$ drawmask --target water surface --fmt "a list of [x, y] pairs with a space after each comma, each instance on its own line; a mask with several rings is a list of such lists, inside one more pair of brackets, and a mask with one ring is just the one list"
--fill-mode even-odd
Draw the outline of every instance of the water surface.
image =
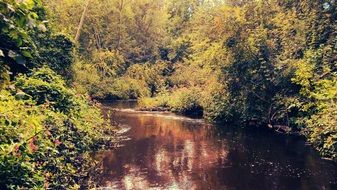
[[130, 128], [128, 134], [131, 140], [125, 142], [123, 147], [116, 150], [106, 151], [97, 155], [97, 160], [102, 163], [103, 173], [98, 176], [99, 182], [102, 187], [110, 187], [110, 189], [185, 189], [192, 190], [196, 189], [233, 190], [255, 190], [301, 189], [305, 190], [326, 189], [337, 190], [337, 165], [333, 162], [320, 159], [316, 152], [306, 145], [303, 139], [296, 137], [289, 137], [277, 134], [264, 130], [250, 130], [227, 126], [214, 126], [207, 124], [202, 119], [193, 119], [168, 113], [154, 112], [139, 112], [134, 110], [135, 104], [131, 102], [119, 103], [104, 104], [103, 109], [116, 123], [125, 128]]

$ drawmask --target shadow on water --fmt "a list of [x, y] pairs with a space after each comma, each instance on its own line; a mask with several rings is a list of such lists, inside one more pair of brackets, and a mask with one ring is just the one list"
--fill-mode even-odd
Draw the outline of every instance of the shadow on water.
[[[116, 150], [102, 152], [95, 157], [101, 162], [103, 171], [98, 178], [101, 186], [113, 189], [213, 189], [261, 190], [266, 189], [301, 189], [305, 190], [318, 189], [337, 189], [337, 164], [320, 159], [316, 152], [306, 145], [303, 139], [279, 135], [263, 130], [249, 130], [236, 127], [215, 126], [207, 124], [199, 119], [193, 119], [168, 113], [152, 112], [138, 112], [128, 108], [135, 108], [136, 102], [104, 104], [103, 111], [110, 114], [111, 119], [123, 126], [131, 128], [128, 134], [132, 140], [125, 142], [124, 146]], [[111, 112], [108, 110], [116, 110]]]

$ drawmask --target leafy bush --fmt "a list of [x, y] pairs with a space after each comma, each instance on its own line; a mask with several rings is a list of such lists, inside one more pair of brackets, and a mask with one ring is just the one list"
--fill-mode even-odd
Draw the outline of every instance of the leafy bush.
[[147, 84], [143, 81], [134, 79], [127, 77], [121, 77], [123, 78], [119, 78], [114, 81], [110, 90], [110, 95], [119, 99], [136, 99], [138, 98], [150, 96], [150, 92], [148, 88], [147, 89]]
[[201, 94], [200, 89], [194, 88], [189, 89], [185, 88], [181, 88], [173, 92], [168, 102], [168, 105], [172, 111], [183, 114], [190, 115], [202, 115], [203, 109], [201, 106], [200, 100]]
[[74, 86], [82, 93], [88, 93], [91, 97], [99, 99], [137, 99], [137, 98], [150, 96], [157, 90], [163, 87], [163, 77], [159, 78], [160, 77], [159, 72], [155, 71], [151, 66], [151, 68], [147, 66], [135, 65], [127, 69], [125, 75], [121, 77], [115, 74], [115, 69], [108, 67], [106, 68], [110, 68], [111, 75], [106, 73], [102, 76], [102, 70], [98, 70], [94, 65], [88, 63], [78, 62], [73, 67], [75, 74]]
[[94, 164], [87, 151], [92, 151], [115, 142], [113, 132], [104, 127], [102, 118], [99, 109], [89, 104], [89, 102], [81, 96], [75, 95], [75, 92], [66, 88], [63, 81], [48, 68], [41, 68], [28, 76], [22, 75], [16, 80], [14, 85], [9, 86], [6, 90], [1, 90], [0, 95], [0, 183], [0, 189], [37, 188], [67, 189], [74, 188], [78, 188], [80, 184], [86, 186], [90, 185], [89, 173]]
[[160, 110], [169, 109], [169, 107], [168, 102], [170, 98], [170, 94], [167, 92], [163, 92], [154, 97], [143, 97], [138, 100], [138, 104], [141, 109], [148, 110]]
[[105, 82], [110, 80], [110, 78], [108, 78], [102, 79], [97, 70], [97, 69], [90, 64], [86, 63], [82, 61], [77, 61], [73, 66], [74, 76], [74, 80], [73, 85], [79, 94], [87, 94], [92, 97], [94, 98], [103, 99], [109, 94], [109, 89], [111, 88], [107, 82]]
[[29, 76], [23, 75], [17, 77], [15, 83], [16, 88], [20, 89], [25, 93], [30, 95], [37, 105], [44, 104], [48, 103], [52, 108], [58, 111], [68, 114], [74, 111], [78, 105], [77, 104], [74, 99], [74, 92], [68, 89], [65, 85], [64, 81], [58, 76], [50, 69], [46, 67], [42, 67], [44, 68], [38, 69]]
[[235, 112], [232, 107], [229, 102], [228, 94], [226, 93], [226, 89], [223, 84], [215, 83], [210, 83], [204, 90], [202, 93], [202, 99], [201, 104], [203, 108], [204, 112], [204, 118], [209, 121], [212, 122], [228, 122], [237, 116], [232, 115], [235, 113]]
[[95, 51], [92, 56], [90, 63], [93, 67], [95, 67], [100, 75], [101, 78], [116, 78], [121, 76], [125, 73], [128, 66], [128, 63], [126, 63], [125, 58], [117, 51]]
[[125, 72], [127, 68], [128, 63], [125, 63], [124, 58], [118, 52], [114, 51], [108, 51], [98, 52], [94, 52], [90, 60], [81, 59], [83, 60], [77, 60], [72, 69], [74, 73], [74, 82], [73, 84], [78, 91], [83, 94], [88, 93], [92, 97], [97, 99], [118, 98], [118, 94], [117, 96], [112, 92], [114, 80], [115, 80], [122, 76]]
[[147, 87], [151, 94], [149, 95], [153, 96], [160, 92], [164, 87], [165, 89], [165, 83], [166, 83], [164, 75], [165, 75], [169, 66], [167, 62], [159, 61], [158, 62], [151, 64], [152, 63], [139, 64], [135, 64], [129, 67], [126, 72], [124, 76], [137, 80], [144, 81], [147, 85]]
[[151, 98], [143, 98], [139, 101], [139, 105], [141, 109], [155, 110], [156, 109], [162, 108], [166, 108], [174, 112], [187, 115], [202, 115], [203, 113], [203, 108], [201, 105], [201, 90], [197, 88], [179, 88], [181, 89], [177, 89], [170, 93], [163, 93], [155, 97]]
[[329, 104], [326, 108], [322, 109], [310, 117], [305, 119], [305, 123], [307, 127], [305, 128], [304, 133], [308, 138], [309, 142], [313, 144], [313, 146], [318, 149], [322, 156], [333, 159], [333, 160], [337, 161], [337, 108], [336, 104]]
[[[0, 5], [0, 144], [0, 189], [76, 189], [80, 187], [88, 190], [92, 180], [87, 175], [94, 169], [95, 163], [89, 155], [89, 151], [94, 151], [107, 145], [111, 146], [116, 141], [112, 129], [105, 126], [99, 109], [84, 96], [78, 94], [69, 88], [57, 73], [70, 80], [70, 67], [73, 62], [73, 43], [66, 37], [62, 35], [55, 35], [44, 26], [45, 12], [40, 0], [26, 0], [22, 1], [10, 0], [1, 0]], [[42, 65], [49, 65], [51, 69]], [[25, 75], [19, 73], [30, 73]]]
[[[6, 78], [2, 75], [9, 75], [9, 70], [15, 74], [26, 70], [27, 67], [32, 67], [32, 64], [29, 63], [33, 56], [37, 54], [36, 45], [32, 38], [29, 34], [30, 31], [34, 31], [36, 29], [35, 31], [40, 32], [39, 28], [40, 29], [45, 28], [45, 27], [39, 18], [39, 16], [35, 8], [42, 6], [39, 1], [28, 0], [26, 1], [2, 0], [0, 3], [0, 60], [0, 68], [2, 79]], [[0, 83], [4, 82], [1, 80]]]
[[337, 67], [331, 63], [329, 58], [333, 53], [329, 47], [326, 47], [324, 52], [320, 47], [317, 51], [311, 50], [307, 51], [304, 58], [296, 63], [297, 69], [293, 81], [301, 86], [299, 103], [298, 107], [303, 114], [297, 120], [298, 125], [302, 126], [303, 132], [314, 147], [318, 149], [323, 156], [336, 160], [337, 160], [337, 107], [335, 102], [337, 101], [337, 74], [332, 71]]
[[7, 0], [0, 1], [0, 32], [1, 30], [0, 39], [0, 64], [1, 79], [3, 79], [10, 74], [14, 76], [19, 73], [27, 73], [30, 69], [43, 66], [41, 65], [49, 65], [53, 70], [67, 79], [71, 79], [71, 73], [68, 72], [74, 59], [73, 52], [74, 45], [70, 39], [62, 34], [54, 35], [45, 24], [46, 13], [41, 1], [39, 0], [27, 0], [23, 1]]
[[73, 79], [73, 73], [69, 72], [74, 61], [74, 50], [75, 44], [66, 36], [62, 34], [53, 35], [49, 30], [48, 32], [40, 33], [36, 34], [34, 40], [39, 49], [38, 54], [33, 61], [37, 66], [47, 65], [55, 72], [60, 75], [67, 80]]

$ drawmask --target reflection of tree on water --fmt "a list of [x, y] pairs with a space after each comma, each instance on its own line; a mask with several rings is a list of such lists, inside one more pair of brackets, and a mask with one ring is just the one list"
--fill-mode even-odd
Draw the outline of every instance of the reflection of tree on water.
[[[330, 188], [329, 181], [334, 181], [335, 173], [328, 169], [332, 165], [325, 165], [307, 148], [303, 146], [303, 142], [296, 139], [269, 135], [258, 132], [245, 132], [237, 128], [233, 129], [220, 129], [201, 122], [196, 122], [172, 115], [145, 114], [121, 112], [116, 112], [113, 117], [118, 122], [132, 127], [129, 134], [132, 139], [126, 142], [124, 147], [117, 150], [104, 153], [97, 159], [102, 161], [104, 172], [100, 179], [102, 186], [108, 186], [114, 189], [232, 189], [266, 189], [274, 187], [287, 187], [292, 188], [315, 187], [319, 188], [323, 187]], [[331, 171], [330, 175], [326, 173], [319, 174], [311, 171]]]
[[[137, 126], [130, 131], [130, 134], [133, 138], [133, 142], [128, 142], [124, 148], [114, 154], [109, 152], [104, 159], [104, 168], [116, 168], [115, 164], [120, 163], [120, 168], [122, 172], [118, 170], [114, 172], [118, 181], [109, 183], [113, 185], [121, 186], [127, 189], [147, 189], [153, 186], [159, 186], [166, 189], [174, 188], [175, 189], [195, 189], [199, 185], [193, 180], [198, 179], [207, 180], [206, 175], [202, 176], [195, 176], [195, 171], [200, 171], [201, 175], [207, 169], [206, 166], [210, 166], [219, 162], [222, 163], [226, 158], [226, 152], [225, 147], [220, 148], [215, 146], [214, 143], [207, 138], [207, 132], [200, 123], [190, 123], [179, 120], [164, 119], [160, 117], [144, 117], [139, 116], [128, 118], [128, 123], [133, 126]], [[109, 157], [117, 157], [118, 162]], [[220, 146], [225, 146], [223, 142]], [[120, 161], [119, 156], [123, 157]], [[109, 173], [106, 169], [105, 173]], [[121, 176], [117, 177], [118, 173]]]

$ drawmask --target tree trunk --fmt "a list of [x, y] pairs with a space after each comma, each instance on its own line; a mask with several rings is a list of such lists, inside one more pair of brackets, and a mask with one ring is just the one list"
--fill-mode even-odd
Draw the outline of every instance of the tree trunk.
[[75, 42], [78, 42], [80, 36], [81, 30], [83, 26], [84, 21], [88, 7], [90, 0], [87, 0], [86, 3], [86, 4], [83, 11], [78, 27], [75, 37]]

